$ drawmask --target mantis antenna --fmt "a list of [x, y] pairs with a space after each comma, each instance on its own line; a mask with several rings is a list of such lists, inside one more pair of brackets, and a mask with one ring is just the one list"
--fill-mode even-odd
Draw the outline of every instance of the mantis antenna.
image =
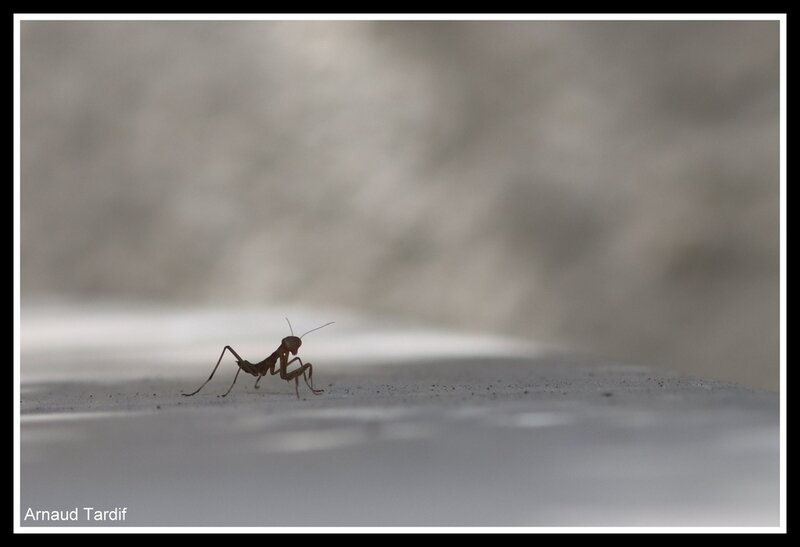
[[293, 330], [291, 324], [288, 319], [288, 317], [285, 317], [286, 320], [289, 325], [290, 329], [291, 335], [294, 336], [293, 334]]
[[321, 326], [310, 330], [303, 334], [300, 338], [302, 339], [302, 337], [309, 333], [323, 328], [334, 323], [335, 322], [330, 322]]

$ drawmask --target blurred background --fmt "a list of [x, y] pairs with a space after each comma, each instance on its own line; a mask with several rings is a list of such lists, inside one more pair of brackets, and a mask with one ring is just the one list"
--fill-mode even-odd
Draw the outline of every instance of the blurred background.
[[778, 22], [21, 22], [22, 130], [22, 306], [67, 298], [76, 304], [109, 300], [207, 306], [331, 306], [477, 333], [502, 334], [567, 347], [626, 362], [653, 365], [775, 390], [778, 382], [778, 119]]

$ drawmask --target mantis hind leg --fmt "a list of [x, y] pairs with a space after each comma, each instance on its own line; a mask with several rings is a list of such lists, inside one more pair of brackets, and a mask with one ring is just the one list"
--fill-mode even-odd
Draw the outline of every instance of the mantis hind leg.
[[226, 350], [231, 352], [234, 355], [238, 362], [242, 361], [241, 357], [235, 352], [232, 347], [228, 345], [224, 347], [218, 360], [212, 372], [208, 378], [198, 389], [191, 393], [182, 393], [183, 396], [192, 396], [199, 392], [213, 377], [219, 366], [224, 355]]
[[233, 381], [231, 385], [227, 391], [222, 396], [222, 397], [226, 397], [230, 392], [235, 384], [239, 374], [243, 368], [239, 368], [237, 371]]

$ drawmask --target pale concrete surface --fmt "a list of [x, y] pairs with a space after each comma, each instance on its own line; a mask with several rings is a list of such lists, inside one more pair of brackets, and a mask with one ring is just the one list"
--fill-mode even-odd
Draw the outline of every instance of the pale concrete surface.
[[22, 429], [22, 508], [128, 507], [128, 525], [303, 526], [326, 525], [777, 525], [778, 508], [778, 442], [776, 396], [707, 381], [665, 377], [642, 369], [584, 365], [545, 359], [540, 361], [473, 361], [389, 367], [366, 373], [319, 371], [317, 383], [327, 391], [316, 398], [303, 389], [299, 401], [285, 382], [267, 380], [259, 392], [243, 381], [226, 400], [216, 396], [228, 386], [232, 370], [193, 399], [178, 395], [197, 381], [141, 381], [106, 384], [36, 384], [24, 386]]
[[[236, 365], [227, 359], [212, 382], [194, 398], [181, 397], [181, 392], [194, 390], [209, 374], [221, 346], [197, 361], [185, 340], [175, 339], [192, 356], [185, 364], [165, 340], [177, 332], [203, 332], [198, 320], [166, 314], [153, 315], [140, 332], [155, 332], [153, 354], [128, 354], [117, 340], [118, 328], [137, 341], [136, 321], [77, 321], [41, 322], [43, 316], [23, 315], [23, 340], [21, 509], [48, 510], [89, 506], [105, 509], [128, 507], [126, 525], [201, 526], [430, 526], [571, 526], [594, 525], [680, 526], [754, 526], [778, 524], [779, 468], [778, 398], [777, 394], [563, 354], [514, 355], [509, 342], [504, 354], [496, 340], [495, 356], [446, 355], [448, 337], [430, 332], [425, 347], [437, 357], [381, 361], [375, 355], [363, 361], [328, 360], [318, 351], [334, 338], [342, 344], [365, 328], [354, 320], [306, 338], [300, 352], [315, 363], [315, 381], [326, 393], [315, 397], [301, 384], [301, 401], [295, 398], [293, 385], [268, 377], [256, 391], [251, 377], [241, 377], [229, 398], [219, 398], [231, 382]], [[245, 331], [243, 357], [256, 357]], [[415, 337], [398, 327], [394, 332], [413, 346]], [[375, 332], [376, 340], [392, 340], [389, 329]], [[315, 326], [317, 317], [298, 319], [303, 328]], [[81, 335], [97, 331], [105, 323], [103, 339]], [[59, 339], [59, 328], [73, 333]]]

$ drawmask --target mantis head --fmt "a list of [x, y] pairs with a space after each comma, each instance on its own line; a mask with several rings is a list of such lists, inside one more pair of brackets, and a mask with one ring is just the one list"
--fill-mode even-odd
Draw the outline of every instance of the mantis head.
[[283, 338], [282, 343], [283, 346], [294, 355], [296, 355], [302, 343], [301, 338], [294, 336], [290, 336]]

